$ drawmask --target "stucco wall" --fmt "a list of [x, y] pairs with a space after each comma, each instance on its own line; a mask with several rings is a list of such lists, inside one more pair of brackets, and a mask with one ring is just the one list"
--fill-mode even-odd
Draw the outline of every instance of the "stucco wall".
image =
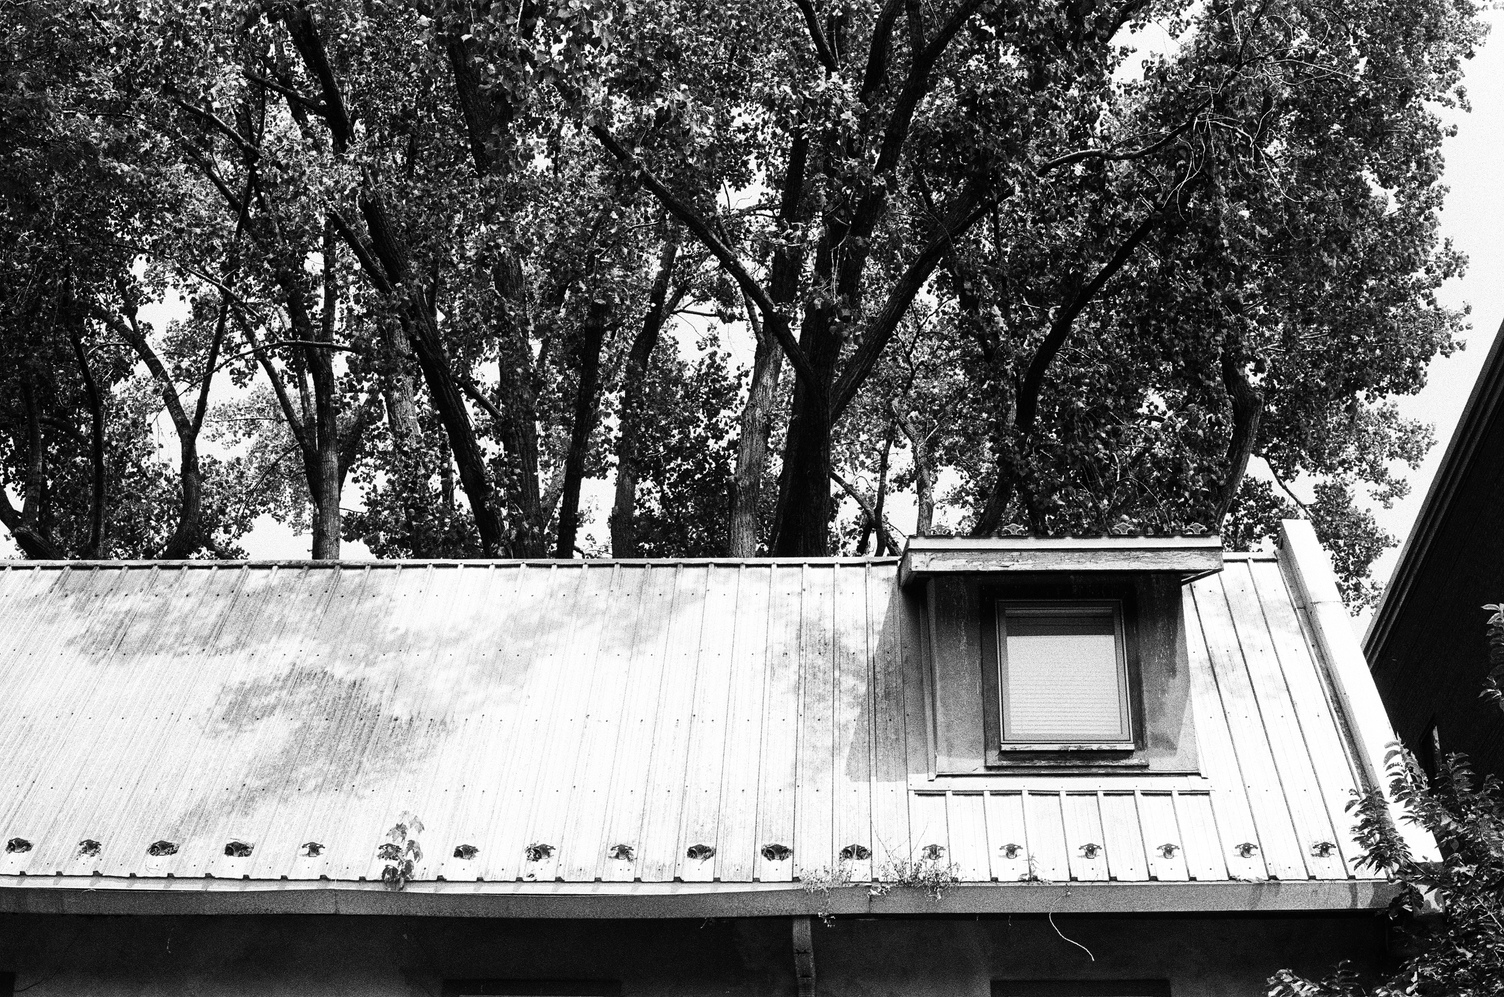
[[[243, 994], [325, 997], [347, 994], [440, 995], [445, 978], [607, 979], [620, 981], [623, 995], [795, 995], [790, 923], [782, 919], [687, 921], [506, 920], [285, 915], [139, 918], [0, 914], [0, 972], [15, 971], [17, 988], [34, 997], [54, 995]], [[1062, 931], [1090, 949], [1096, 960], [1061, 939], [1043, 918], [845, 920], [813, 925], [818, 994], [834, 997], [989, 997], [991, 979], [1170, 979], [1175, 997], [1262, 994], [1264, 978], [1282, 965], [1320, 975], [1341, 957], [1368, 969], [1383, 959], [1383, 919], [1371, 913], [1345, 917], [1055, 918]]]

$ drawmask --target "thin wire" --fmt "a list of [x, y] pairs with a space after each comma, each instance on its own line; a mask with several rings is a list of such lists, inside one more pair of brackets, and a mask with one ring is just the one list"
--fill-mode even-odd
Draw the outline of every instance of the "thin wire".
[[1084, 945], [1064, 935], [1053, 920], [1053, 910], [1058, 903], [1071, 895], [1071, 891], [1067, 889], [1051, 906], [1047, 914], [1047, 918], [1051, 926], [1061, 939], [1079, 948], [1086, 953], [1091, 961], [1095, 963], [1095, 958], [1091, 951]]

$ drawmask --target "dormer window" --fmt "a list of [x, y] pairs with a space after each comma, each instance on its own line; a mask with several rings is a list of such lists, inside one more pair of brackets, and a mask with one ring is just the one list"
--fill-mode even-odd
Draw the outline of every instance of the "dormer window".
[[996, 613], [1002, 751], [1056, 750], [1060, 748], [1122, 750], [1133, 748], [1129, 680], [1121, 602], [1080, 603], [999, 601]]
[[932, 777], [1007, 775], [1027, 770], [1079, 774], [1137, 771], [1149, 774], [1188, 774], [1198, 771], [1181, 589], [1187, 580], [1222, 569], [1222, 551], [1216, 537], [1168, 537], [1020, 538], [913, 538], [900, 565], [900, 583], [923, 601], [926, 698], [931, 709]]

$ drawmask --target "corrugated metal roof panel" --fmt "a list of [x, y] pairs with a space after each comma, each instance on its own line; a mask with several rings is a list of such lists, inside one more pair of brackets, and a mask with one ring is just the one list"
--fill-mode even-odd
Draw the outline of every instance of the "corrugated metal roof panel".
[[0, 567], [2, 782], [0, 837], [27, 839], [31, 850], [4, 854], [1, 873], [275, 880], [380, 879], [379, 847], [404, 811], [422, 819], [417, 880], [773, 883], [849, 870], [858, 881], [932, 854], [945, 857], [964, 881], [1342, 879], [1357, 875], [1358, 848], [1342, 804], [1357, 785], [1350, 746], [1292, 591], [1275, 559], [1228, 557], [1226, 571], [1191, 583], [1185, 603], [1193, 698], [1204, 777], [1000, 775], [933, 780], [918, 597], [900, 592], [894, 561], [63, 565]]

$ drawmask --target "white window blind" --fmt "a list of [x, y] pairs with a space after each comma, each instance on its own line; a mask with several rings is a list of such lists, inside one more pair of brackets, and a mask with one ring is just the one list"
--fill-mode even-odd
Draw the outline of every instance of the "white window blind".
[[1128, 739], [1125, 678], [1116, 612], [1112, 605], [1080, 606], [1050, 607], [1002, 607], [999, 616], [1001, 683], [1004, 740], [1013, 742], [1078, 743], [1123, 741]]

